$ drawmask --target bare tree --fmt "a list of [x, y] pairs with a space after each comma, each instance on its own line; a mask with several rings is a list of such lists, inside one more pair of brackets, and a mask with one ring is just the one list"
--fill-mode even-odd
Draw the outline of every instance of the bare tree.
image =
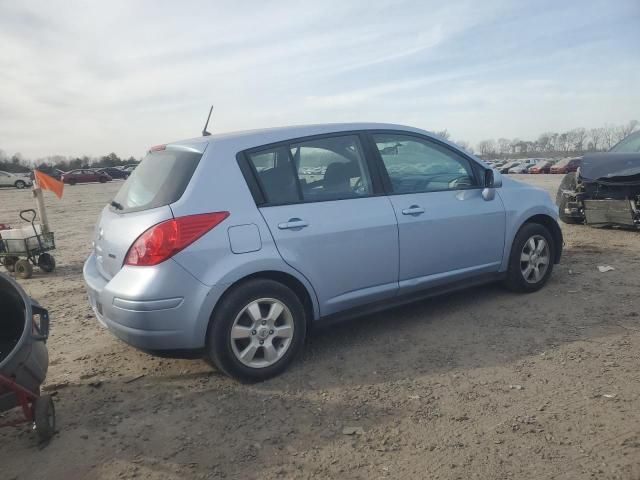
[[575, 151], [580, 152], [584, 150], [584, 143], [587, 137], [586, 129], [582, 128], [577, 128], [568, 132], [568, 140], [571, 149]]
[[604, 139], [605, 133], [604, 128], [600, 127], [601, 128], [593, 128], [589, 130], [589, 135], [591, 139], [590, 146], [590, 150], [597, 151], [602, 143]]
[[568, 132], [564, 132], [564, 133], [559, 134], [557, 138], [557, 147], [556, 149], [566, 153], [567, 152], [569, 151], [570, 147], [569, 140], [569, 136]]
[[447, 129], [446, 129], [439, 131], [435, 131], [434, 134], [444, 139], [445, 140], [449, 140], [450, 138], [450, 134]]
[[531, 150], [533, 149], [534, 143], [529, 141], [525, 141], [517, 140], [519, 141], [514, 140], [511, 145], [513, 153], [527, 153]]
[[478, 150], [481, 156], [482, 155], [493, 154], [496, 150], [495, 141], [492, 139], [487, 139], [489, 140], [484, 140], [478, 143]]
[[511, 143], [509, 139], [505, 138], [499, 138], [497, 141], [497, 149], [498, 153], [503, 154], [507, 154], [510, 150], [510, 145]]
[[467, 152], [473, 154], [474, 152], [473, 148], [471, 147], [470, 143], [464, 140], [460, 140], [453, 142], [455, 143], [461, 148]]
[[617, 128], [617, 142], [625, 138], [632, 133], [638, 127], [639, 123], [637, 120], [631, 120], [630, 122]]
[[604, 147], [608, 150], [616, 143], [618, 134], [616, 127], [612, 125], [606, 124], [603, 128], [603, 141]]
[[552, 150], [552, 138], [553, 132], [545, 132], [539, 136], [536, 142], [538, 150], [544, 152]]

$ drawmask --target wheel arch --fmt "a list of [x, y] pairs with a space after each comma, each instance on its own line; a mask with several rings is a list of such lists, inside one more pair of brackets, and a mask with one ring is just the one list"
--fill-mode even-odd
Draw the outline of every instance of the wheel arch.
[[314, 300], [315, 293], [311, 291], [300, 279], [289, 273], [277, 270], [266, 270], [249, 274], [239, 279], [228, 285], [220, 296], [211, 312], [207, 329], [207, 337], [211, 322], [216, 312], [226, 295], [248, 281], [255, 279], [262, 279], [273, 280], [286, 286], [292, 290], [302, 303], [305, 311], [308, 332], [311, 327], [314, 320], [319, 317], [319, 312], [317, 304]]
[[563, 235], [557, 221], [550, 216], [545, 214], [536, 214], [526, 219], [519, 227], [518, 232], [525, 225], [531, 223], [536, 223], [541, 225], [548, 229], [552, 236], [556, 247], [554, 253], [554, 264], [559, 264], [563, 247]]

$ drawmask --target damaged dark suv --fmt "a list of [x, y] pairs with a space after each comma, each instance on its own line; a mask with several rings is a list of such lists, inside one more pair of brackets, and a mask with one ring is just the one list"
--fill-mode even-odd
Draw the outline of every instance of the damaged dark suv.
[[560, 219], [566, 223], [585, 224], [596, 227], [618, 226], [640, 229], [640, 130], [628, 136], [612, 148], [609, 152], [584, 155], [579, 171], [569, 173], [563, 178], [556, 196]]

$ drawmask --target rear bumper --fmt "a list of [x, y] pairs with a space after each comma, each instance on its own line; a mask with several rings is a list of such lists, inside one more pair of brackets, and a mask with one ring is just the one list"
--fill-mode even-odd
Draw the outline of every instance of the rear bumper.
[[91, 306], [99, 322], [118, 338], [137, 348], [145, 350], [158, 350], [201, 349], [205, 344], [206, 331], [211, 313], [223, 290], [219, 287], [207, 287], [196, 279], [173, 260], [169, 260], [153, 267], [124, 267], [109, 281], [98, 272], [95, 255], [91, 254], [84, 265], [83, 274]]

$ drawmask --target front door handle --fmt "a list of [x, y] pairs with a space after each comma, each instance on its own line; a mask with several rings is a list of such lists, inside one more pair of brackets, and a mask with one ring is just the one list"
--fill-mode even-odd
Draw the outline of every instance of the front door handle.
[[425, 209], [421, 207], [418, 205], [411, 205], [410, 207], [402, 210], [402, 214], [405, 215], [411, 215], [416, 216], [421, 214], [425, 212]]
[[308, 226], [307, 222], [301, 219], [297, 218], [290, 218], [289, 221], [281, 223], [278, 224], [278, 228], [282, 230], [287, 229], [298, 230]]

